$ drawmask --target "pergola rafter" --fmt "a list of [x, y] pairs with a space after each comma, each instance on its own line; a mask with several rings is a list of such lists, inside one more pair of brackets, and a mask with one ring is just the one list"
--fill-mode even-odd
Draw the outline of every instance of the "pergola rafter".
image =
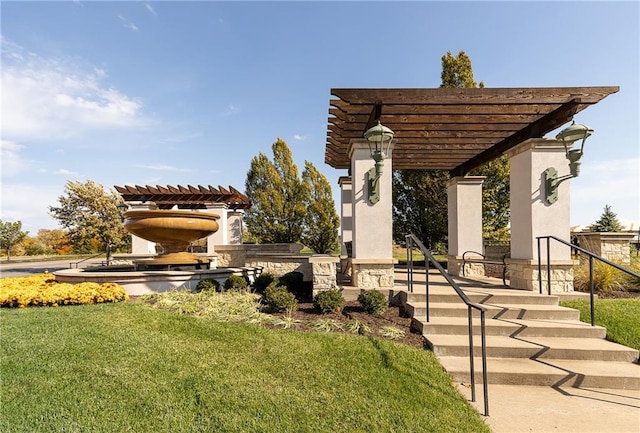
[[535, 88], [489, 88], [461, 89], [457, 88], [415, 89], [332, 89], [331, 94], [339, 99], [330, 99], [325, 162], [335, 168], [349, 168], [350, 162], [348, 152], [351, 139], [362, 138], [365, 131], [379, 121], [396, 132], [393, 156], [393, 169], [445, 169], [457, 176], [463, 175], [497, 157], [526, 139], [538, 138], [570, 121], [574, 115], [620, 89], [616, 86], [603, 87]]
[[176, 206], [180, 209], [206, 209], [207, 204], [224, 203], [232, 210], [247, 209], [251, 207], [251, 203], [249, 198], [236, 189], [231, 186], [227, 189], [221, 186], [217, 188], [210, 185], [206, 187], [201, 185], [196, 186], [188, 185], [186, 187], [181, 185], [175, 186], [162, 186], [158, 185], [154, 186], [134, 186], [127, 185], [114, 187], [126, 202], [154, 202], [159, 209], [170, 209]]

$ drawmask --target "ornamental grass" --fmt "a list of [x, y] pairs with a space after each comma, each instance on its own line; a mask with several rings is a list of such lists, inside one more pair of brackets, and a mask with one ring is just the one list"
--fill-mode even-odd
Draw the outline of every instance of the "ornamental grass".
[[30, 306], [53, 306], [70, 305], [93, 304], [125, 301], [129, 298], [123, 287], [115, 283], [107, 283], [101, 284], [90, 282], [75, 284], [57, 282], [53, 275], [46, 273], [20, 277], [6, 277], [0, 279], [0, 307], [9, 308], [22, 308]]

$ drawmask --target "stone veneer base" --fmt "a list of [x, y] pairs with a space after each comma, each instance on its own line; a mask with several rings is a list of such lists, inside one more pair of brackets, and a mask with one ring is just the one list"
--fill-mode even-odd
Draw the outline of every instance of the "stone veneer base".
[[[532, 260], [512, 259], [506, 259], [509, 275], [509, 286], [513, 288], [523, 289], [533, 291], [539, 291], [539, 274], [537, 261]], [[574, 291], [573, 283], [574, 279], [573, 266], [578, 263], [569, 259], [565, 261], [552, 261], [550, 265], [551, 271], [551, 293], [569, 293]], [[543, 293], [548, 293], [547, 282], [547, 264], [543, 263], [541, 266], [542, 287]]]

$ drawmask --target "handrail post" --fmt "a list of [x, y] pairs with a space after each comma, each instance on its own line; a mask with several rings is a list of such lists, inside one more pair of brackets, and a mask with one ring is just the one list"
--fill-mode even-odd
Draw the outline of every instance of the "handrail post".
[[472, 307], [468, 305], [468, 310], [469, 346], [470, 369], [471, 389], [471, 401], [474, 402], [476, 401], [475, 385], [475, 377], [474, 356], [473, 335], [472, 312]]
[[551, 265], [550, 260], [551, 262], [550, 247], [550, 239], [551, 238], [547, 237], [547, 294], [551, 296]]
[[427, 324], [430, 320], [430, 308], [429, 279], [429, 275], [430, 259], [425, 255], [425, 284], [426, 314], [426, 318]]
[[480, 310], [481, 320], [481, 328], [482, 358], [483, 380], [484, 406], [485, 416], [489, 416], [488, 393], [488, 381], [487, 364], [486, 357], [487, 359], [486, 338], [486, 334], [485, 311]]
[[593, 266], [593, 257], [589, 255], [589, 267], [590, 289], [590, 308], [591, 322], [591, 326], [595, 326], [595, 312], [594, 289]]
[[538, 252], [537, 250], [538, 256], [538, 275], [539, 289], [539, 293], [542, 294], [542, 278], [541, 269], [542, 271], [541, 264], [541, 241], [540, 243], [541, 238], [539, 236], [537, 239], [537, 244]]

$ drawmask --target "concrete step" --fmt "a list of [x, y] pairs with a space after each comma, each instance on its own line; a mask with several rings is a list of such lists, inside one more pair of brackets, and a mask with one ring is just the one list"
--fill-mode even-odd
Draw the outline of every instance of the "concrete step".
[[[512, 338], [507, 336], [487, 335], [487, 357], [502, 358], [557, 359], [586, 360], [624, 362], [634, 362], [638, 360], [638, 351], [603, 339], [595, 338], [528, 337], [524, 338]], [[438, 357], [468, 357], [469, 338], [465, 335], [430, 335], [426, 337], [429, 345]], [[477, 333], [474, 337], [474, 356], [481, 356], [481, 338]]]
[[[463, 289], [463, 291], [472, 302], [491, 305], [511, 304], [522, 305], [520, 304], [554, 305], [558, 305], [559, 297], [553, 295], [549, 296], [527, 291], [508, 289], [498, 292], [490, 292], [480, 289]], [[462, 303], [461, 299], [452, 288], [444, 289], [435, 289], [431, 289], [429, 295], [430, 303]], [[422, 293], [408, 293], [407, 298], [408, 302], [419, 304], [426, 302], [426, 294]]]
[[[606, 329], [600, 326], [592, 326], [583, 322], [572, 320], [532, 320], [510, 319], [492, 319], [486, 321], [486, 329], [487, 335], [496, 335], [516, 337], [551, 337], [592, 338], [606, 338]], [[464, 317], [432, 317], [429, 323], [417, 318], [413, 319], [413, 327], [426, 336], [433, 335], [468, 335], [468, 319]], [[475, 335], [480, 335], [480, 322], [476, 317], [473, 322], [473, 331]]]
[[[484, 305], [487, 309], [486, 318], [538, 320], [579, 320], [579, 311], [574, 309], [552, 305], [537, 305], [533, 304], [527, 305], [504, 304], [500, 306]], [[456, 304], [431, 302], [429, 306], [430, 313], [430, 317], [467, 317], [467, 307], [464, 303]], [[405, 305], [405, 309], [410, 316], [417, 317], [426, 317], [426, 305], [422, 303], [416, 304], [410, 302]], [[478, 312], [474, 311], [474, 316], [479, 316]]]
[[[640, 365], [627, 362], [611, 362], [583, 360], [569, 360], [546, 359], [542, 360], [493, 358], [487, 358], [487, 365], [489, 388], [491, 394], [491, 384], [549, 386], [566, 386], [586, 388], [598, 388], [636, 390], [640, 390]], [[470, 383], [469, 357], [439, 357], [440, 362], [455, 381]], [[474, 358], [476, 383], [482, 385], [482, 362], [480, 357]]]

